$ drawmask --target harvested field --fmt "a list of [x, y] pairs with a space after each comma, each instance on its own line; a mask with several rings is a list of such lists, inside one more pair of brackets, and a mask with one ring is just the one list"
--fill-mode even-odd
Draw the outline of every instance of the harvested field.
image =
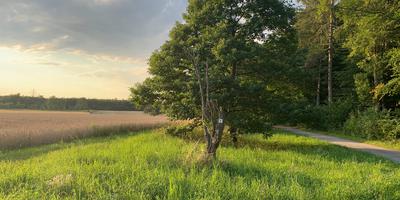
[[67, 140], [95, 135], [105, 135], [125, 131], [132, 131], [149, 128], [154, 128], [162, 125], [168, 122], [167, 118], [163, 116], [152, 116], [139, 112], [120, 112], [108, 111], [84, 112], [64, 112], [42, 111], [12, 110], [0, 110], [0, 149], [38, 145], [50, 143], [62, 140]]

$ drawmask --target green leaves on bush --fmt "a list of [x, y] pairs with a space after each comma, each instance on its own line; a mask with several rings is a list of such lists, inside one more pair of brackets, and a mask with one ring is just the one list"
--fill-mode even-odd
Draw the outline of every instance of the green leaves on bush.
[[295, 125], [296, 124], [300, 124], [308, 128], [318, 129], [323, 130], [329, 130], [341, 128], [345, 122], [349, 115], [352, 110], [352, 102], [349, 100], [344, 100], [346, 101], [336, 102], [329, 106], [328, 105], [314, 106], [308, 106], [304, 108], [296, 110], [293, 115]]
[[165, 130], [165, 134], [177, 137], [187, 138], [188, 137], [193, 133], [193, 131], [197, 126], [197, 125], [193, 123], [188, 124], [184, 123], [186, 124], [175, 124], [168, 126]]
[[372, 108], [363, 112], [355, 113], [357, 114], [352, 114], [345, 124], [344, 127], [345, 132], [356, 136], [368, 139], [376, 139], [393, 140], [400, 139], [400, 120], [392, 115], [389, 111], [376, 111]]

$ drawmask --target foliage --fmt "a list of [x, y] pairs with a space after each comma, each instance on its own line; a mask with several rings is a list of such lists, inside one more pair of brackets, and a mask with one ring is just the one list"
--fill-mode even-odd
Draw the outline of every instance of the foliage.
[[0, 96], [0, 109], [24, 109], [47, 110], [103, 110], [126, 111], [132, 111], [136, 110], [134, 106], [128, 101], [124, 100], [110, 99], [111, 100], [101, 99], [72, 98], [60, 98], [52, 97], [48, 98], [40, 97], [35, 97], [23, 96], [16, 94], [17, 95]]
[[377, 111], [373, 109], [368, 109], [368, 110], [354, 114], [352, 114], [345, 124], [344, 127], [345, 132], [353, 135], [368, 139], [373, 139], [396, 140], [400, 139], [400, 121], [398, 117], [392, 116], [389, 111]]
[[175, 136], [183, 138], [190, 138], [195, 128], [200, 126], [199, 124], [193, 123], [174, 123], [165, 128], [165, 134], [173, 136]]
[[[288, 117], [284, 122], [323, 130], [342, 129], [345, 121], [347, 121], [345, 127], [348, 131], [365, 138], [373, 138], [385, 140], [394, 140], [397, 136], [399, 115], [393, 114], [399, 112], [400, 100], [399, 62], [400, 28], [400, 1], [364, 0], [348, 0], [334, 1], [335, 23], [335, 47], [333, 67], [334, 79], [333, 77], [334, 104], [330, 106], [325, 106], [326, 96], [320, 94], [325, 94], [328, 80], [325, 75], [327, 69], [320, 63], [326, 63], [328, 59], [324, 55], [327, 51], [329, 31], [329, 8], [330, 0], [305, 0], [300, 2], [304, 5], [297, 13], [295, 27], [298, 33], [300, 42], [298, 46], [304, 50], [304, 67], [308, 75], [306, 86], [302, 91], [307, 99], [304, 103], [292, 104], [284, 111]], [[384, 114], [385, 109], [391, 110], [390, 114]], [[348, 119], [350, 112], [358, 113], [353, 115]]]
[[308, 128], [323, 130], [331, 130], [340, 129], [343, 125], [352, 110], [353, 105], [350, 99], [346, 99], [341, 101], [334, 103], [329, 106], [328, 105], [314, 106], [308, 106], [295, 110], [291, 116], [293, 119], [293, 123], [300, 124]]
[[373, 105], [372, 96], [370, 92], [371, 85], [369, 81], [368, 74], [364, 73], [357, 73], [359, 74], [355, 74], [354, 78], [356, 91], [359, 102], [365, 107], [367, 106], [371, 106]]
[[[359, 85], [358, 93], [361, 101], [368, 95], [377, 107], [381, 107], [393, 109], [398, 107], [400, 95], [399, 91], [398, 54], [398, 49], [400, 46], [400, 1], [364, 0], [343, 0], [340, 4], [340, 17], [343, 23], [341, 28], [345, 36], [345, 41], [344, 46], [351, 50], [350, 56], [356, 60], [358, 66], [363, 72], [363, 81], [360, 80], [361, 76], [356, 77], [359, 83], [364, 83]], [[364, 89], [369, 84], [369, 90]]]
[[[307, 73], [305, 90], [303, 90], [310, 102], [318, 106], [327, 103], [332, 103], [328, 93], [332, 94], [332, 101], [337, 101], [343, 98], [347, 98], [354, 95], [354, 86], [353, 75], [357, 72], [357, 68], [352, 60], [347, 59], [349, 53], [348, 49], [342, 47], [342, 36], [335, 31], [336, 34], [330, 36], [331, 12], [335, 22], [339, 20], [335, 15], [338, 9], [338, 1], [324, 0], [304, 0], [300, 1], [303, 6], [296, 15], [296, 20], [295, 27], [298, 33], [299, 38], [299, 42], [298, 46], [304, 50], [304, 62], [303, 60], [304, 69]], [[339, 26], [340, 22], [336, 22], [332, 25], [335, 27]], [[335, 38], [329, 46], [330, 38]], [[335, 52], [330, 51], [330, 45]]]
[[155, 85], [152, 80], [153, 79], [146, 79], [143, 83], [139, 84], [136, 84], [134, 88], [129, 89], [131, 90], [130, 100], [134, 105], [136, 108], [140, 108], [140, 110], [142, 110], [146, 113], [154, 114], [155, 115], [160, 114], [161, 110], [160, 105], [161, 102], [158, 101], [157, 96], [157, 95], [153, 93]]
[[300, 1], [304, 7], [297, 15], [296, 19], [297, 19], [295, 26], [297, 30], [299, 35], [300, 47], [306, 48], [313, 52], [311, 54], [322, 54], [325, 52], [328, 39], [328, 32], [329, 10], [326, 8], [329, 8], [329, 0], [300, 0]]
[[[351, 112], [363, 112], [373, 107], [377, 110], [391, 110], [391, 120], [382, 123], [379, 130], [384, 131], [384, 135], [396, 135], [397, 128], [394, 121], [398, 120], [400, 103], [400, 45], [400, 2], [385, 0], [343, 0], [339, 1], [323, 0], [302, 0], [303, 7], [294, 10], [290, 6], [274, 0], [266, 1], [192, 0], [189, 4], [184, 23], [177, 23], [170, 33], [170, 39], [150, 58], [150, 71], [152, 77], [132, 89], [132, 98], [136, 105], [146, 108], [150, 111], [160, 111], [167, 114], [174, 119], [200, 119], [202, 115], [200, 104], [199, 86], [195, 76], [195, 66], [199, 67], [199, 73], [203, 78], [207, 73], [209, 85], [204, 79], [201, 85], [209, 90], [209, 98], [223, 107], [226, 125], [240, 133], [268, 133], [266, 124], [275, 123], [298, 125], [325, 130], [342, 129]], [[331, 45], [330, 36], [331, 14], [334, 14], [334, 41]], [[330, 46], [334, 47], [332, 67], [326, 65], [333, 56], [326, 56]], [[382, 140], [396, 137], [382, 136]], [[328, 94], [333, 92], [332, 101]], [[354, 115], [349, 121], [356, 120]]]
[[[271, 122], [271, 116], [280, 112], [276, 109], [278, 102], [291, 101], [302, 98], [302, 94], [297, 93], [301, 76], [301, 70], [292, 66], [297, 64], [293, 56], [297, 50], [297, 37], [292, 26], [294, 14], [294, 10], [284, 3], [278, 0], [260, 1], [247, 1], [213, 0], [207, 1], [191, 0], [184, 16], [184, 23], [177, 23], [171, 31], [169, 40], [151, 55], [149, 71], [152, 77], [131, 89], [132, 99], [138, 106], [150, 105], [154, 108], [158, 108], [172, 118], [181, 120], [202, 118], [206, 125], [215, 125], [217, 119], [207, 120], [208, 113], [203, 110], [210, 108], [210, 101], [224, 117], [223, 123], [244, 133], [252, 133], [267, 132], [266, 123]], [[290, 80], [295, 75], [300, 78]]]

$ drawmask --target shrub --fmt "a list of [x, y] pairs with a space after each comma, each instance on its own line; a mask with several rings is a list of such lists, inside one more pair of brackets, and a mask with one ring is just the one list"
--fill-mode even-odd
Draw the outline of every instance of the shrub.
[[191, 137], [189, 136], [193, 134], [193, 130], [198, 126], [194, 123], [177, 123], [167, 127], [165, 130], [165, 134], [169, 135], [184, 138], [186, 138]]
[[400, 120], [392, 115], [389, 111], [376, 111], [371, 108], [363, 112], [359, 112], [351, 115], [349, 119], [346, 122], [344, 126], [344, 132], [360, 137], [368, 139], [372, 139], [395, 140], [400, 139]]
[[267, 123], [264, 123], [263, 131], [264, 130], [262, 133], [263, 137], [266, 139], [270, 138], [272, 135], [272, 130], [273, 126], [272, 123], [271, 123], [265, 122]]
[[379, 124], [380, 129], [384, 135], [385, 138], [383, 139], [392, 140], [396, 140], [400, 139], [400, 120], [398, 119], [388, 119], [386, 120], [380, 120], [380, 126]]
[[292, 115], [295, 119], [294, 124], [302, 125], [308, 128], [313, 128], [323, 130], [337, 129], [342, 127], [352, 110], [352, 105], [351, 101], [344, 100], [346, 101], [342, 101], [334, 103], [329, 106], [328, 105], [314, 106], [309, 105], [302, 109], [298, 109], [294, 111], [293, 115]]
[[313, 106], [309, 105], [302, 109], [298, 109], [293, 112], [292, 119], [294, 120], [294, 124], [301, 125], [302, 125], [309, 128], [324, 129], [324, 124], [322, 119], [323, 119], [325, 115], [321, 106]]

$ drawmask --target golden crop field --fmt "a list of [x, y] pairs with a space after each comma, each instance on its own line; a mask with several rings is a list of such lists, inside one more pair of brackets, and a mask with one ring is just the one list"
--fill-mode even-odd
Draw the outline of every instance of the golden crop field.
[[149, 128], [157, 127], [168, 122], [167, 118], [163, 116], [153, 116], [145, 114], [142, 112], [120, 112], [108, 111], [84, 112], [69, 112], [47, 111], [10, 110], [9, 110], [0, 110], [0, 148], [11, 148], [29, 146], [50, 143], [62, 140], [67, 140], [94, 135], [109, 134], [124, 131], [131, 131]]

